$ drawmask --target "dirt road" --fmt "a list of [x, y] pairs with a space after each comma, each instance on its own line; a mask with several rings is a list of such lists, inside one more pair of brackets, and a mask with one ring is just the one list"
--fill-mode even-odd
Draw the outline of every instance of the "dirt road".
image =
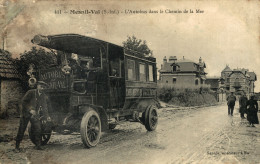
[[25, 139], [22, 143], [23, 152], [17, 153], [13, 153], [14, 141], [0, 143], [1, 159], [1, 163], [12, 163], [14, 162], [25, 163], [29, 162], [34, 163], [88, 163], [129, 163], [180, 163], [259, 163], [260, 159], [260, 126], [252, 127], [247, 127], [247, 122], [245, 119], [241, 120], [236, 106], [233, 118], [227, 115], [227, 108], [225, 105], [193, 109], [178, 110], [170, 108], [163, 108], [159, 110], [159, 123], [155, 132], [147, 132], [142, 124], [136, 123], [131, 123], [127, 122], [120, 125], [110, 132], [103, 134], [100, 142], [96, 147], [89, 149], [84, 148], [79, 135], [62, 135], [54, 134], [50, 140], [48, 145], [44, 146], [45, 150], [41, 151], [35, 150], [29, 139]]

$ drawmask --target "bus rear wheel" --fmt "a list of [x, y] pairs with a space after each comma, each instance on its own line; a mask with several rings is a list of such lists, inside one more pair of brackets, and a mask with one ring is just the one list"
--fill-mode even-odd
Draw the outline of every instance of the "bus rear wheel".
[[158, 118], [157, 107], [153, 105], [149, 105], [151, 106], [148, 106], [145, 112], [144, 124], [146, 129], [149, 131], [154, 131], [156, 129], [158, 122]]

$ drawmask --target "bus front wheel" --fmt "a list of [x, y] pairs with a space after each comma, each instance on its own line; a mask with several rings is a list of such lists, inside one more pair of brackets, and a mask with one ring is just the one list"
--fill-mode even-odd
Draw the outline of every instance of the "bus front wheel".
[[91, 109], [89, 109], [84, 115], [81, 121], [80, 131], [81, 135], [81, 138], [84, 145], [88, 148], [89, 148], [93, 147], [97, 145], [100, 139], [101, 135], [101, 123], [99, 115], [95, 110]]

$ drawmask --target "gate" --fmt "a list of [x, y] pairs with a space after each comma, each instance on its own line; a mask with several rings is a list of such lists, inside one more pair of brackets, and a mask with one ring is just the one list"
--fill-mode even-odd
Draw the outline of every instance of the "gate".
[[226, 100], [226, 93], [218, 93], [218, 102], [225, 102]]

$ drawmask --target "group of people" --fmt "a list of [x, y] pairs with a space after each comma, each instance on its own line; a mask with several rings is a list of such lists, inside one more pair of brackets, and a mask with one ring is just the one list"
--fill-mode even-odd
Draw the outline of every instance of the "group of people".
[[[246, 119], [245, 118], [244, 114], [247, 114], [247, 119], [249, 123], [248, 127], [249, 126], [255, 127], [254, 126], [254, 124], [259, 124], [258, 115], [257, 117], [258, 108], [258, 104], [256, 100], [254, 95], [251, 95], [249, 101], [247, 97], [246, 98], [246, 93], [245, 95], [244, 91], [239, 99], [239, 109], [240, 115], [242, 119]], [[231, 93], [227, 98], [228, 111], [228, 115], [229, 115], [233, 116], [233, 112], [236, 100], [236, 97], [232, 91]]]

